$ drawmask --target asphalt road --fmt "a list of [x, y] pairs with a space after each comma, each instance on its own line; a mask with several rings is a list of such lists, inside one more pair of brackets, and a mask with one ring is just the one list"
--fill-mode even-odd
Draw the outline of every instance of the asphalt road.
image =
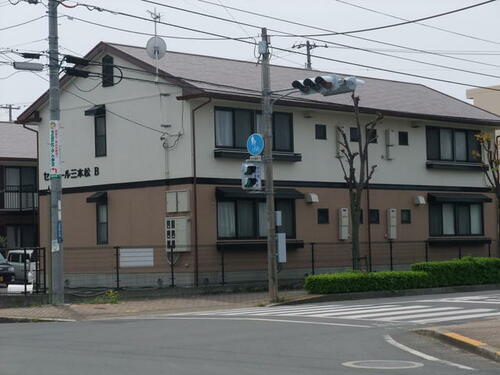
[[[88, 322], [30, 323], [0, 324], [0, 375], [89, 374], [109, 375], [190, 374], [244, 375], [319, 374], [426, 374], [453, 375], [465, 373], [484, 374], [500, 374], [498, 363], [492, 362], [411, 332], [413, 328], [436, 324], [416, 322], [418, 320], [452, 318], [444, 323], [456, 323], [470, 318], [463, 317], [481, 314], [495, 314], [500, 312], [500, 292], [486, 292], [433, 296], [421, 296], [282, 307], [245, 309]], [[395, 366], [400, 369], [374, 369]], [[370, 368], [351, 367], [362, 365]]]

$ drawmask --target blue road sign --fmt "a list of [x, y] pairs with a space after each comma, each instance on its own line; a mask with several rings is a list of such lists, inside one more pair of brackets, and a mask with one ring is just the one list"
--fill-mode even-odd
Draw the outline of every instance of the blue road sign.
[[253, 133], [255, 134], [251, 134], [247, 140], [247, 151], [248, 151], [250, 155], [258, 155], [262, 153], [264, 149], [264, 140], [262, 135], [258, 133]]

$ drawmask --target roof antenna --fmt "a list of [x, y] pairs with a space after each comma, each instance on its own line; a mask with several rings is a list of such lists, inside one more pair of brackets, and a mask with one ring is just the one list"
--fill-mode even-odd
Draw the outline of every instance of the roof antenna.
[[150, 57], [155, 60], [155, 69], [156, 75], [155, 82], [158, 82], [159, 60], [165, 56], [167, 47], [165, 41], [161, 38], [157, 36], [157, 24], [161, 18], [161, 14], [157, 13], [155, 8], [153, 12], [149, 11], [148, 12], [151, 16], [154, 22], [154, 34], [155, 36], [149, 39], [146, 46], [146, 50], [149, 56]]

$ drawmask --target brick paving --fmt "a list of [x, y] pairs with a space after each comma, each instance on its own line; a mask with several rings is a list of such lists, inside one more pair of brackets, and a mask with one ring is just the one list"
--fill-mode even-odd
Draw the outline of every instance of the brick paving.
[[[196, 295], [184, 297], [169, 297], [139, 300], [123, 301], [116, 304], [98, 304], [82, 303], [68, 304], [63, 306], [41, 305], [43, 306], [26, 307], [4, 308], [0, 309], [0, 318], [50, 319], [61, 320], [74, 320], [78, 321], [89, 320], [96, 320], [106, 318], [143, 315], [151, 315], [167, 313], [237, 308], [242, 307], [264, 305], [268, 303], [268, 292], [254, 292], [252, 293], [228, 293], [208, 295]], [[293, 299], [303, 297], [308, 294], [302, 290], [280, 291], [280, 297], [286, 299]]]

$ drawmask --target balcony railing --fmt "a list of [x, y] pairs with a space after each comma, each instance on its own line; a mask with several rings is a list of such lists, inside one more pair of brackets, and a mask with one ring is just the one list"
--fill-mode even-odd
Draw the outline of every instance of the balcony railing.
[[0, 190], [0, 209], [5, 210], [17, 210], [21, 211], [28, 210], [34, 210], [38, 208], [38, 195], [34, 185], [5, 185], [4, 189]]

